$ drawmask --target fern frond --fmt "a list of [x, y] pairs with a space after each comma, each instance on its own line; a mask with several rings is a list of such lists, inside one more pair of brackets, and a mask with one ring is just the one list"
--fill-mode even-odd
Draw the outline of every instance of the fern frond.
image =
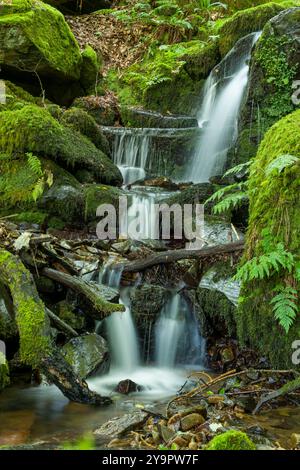
[[217, 215], [228, 211], [238, 207], [240, 205], [248, 200], [248, 194], [245, 192], [241, 192], [237, 193], [231, 194], [227, 196], [221, 201], [216, 205], [213, 208], [213, 213]]
[[265, 172], [266, 176], [270, 176], [270, 175], [274, 170], [279, 174], [285, 169], [290, 167], [294, 165], [300, 161], [300, 158], [292, 155], [286, 154], [285, 154], [278, 157], [274, 160], [266, 167]]
[[41, 163], [38, 157], [37, 157], [31, 153], [26, 153], [27, 161], [28, 161], [28, 165], [31, 170], [35, 175], [39, 177], [42, 176], [43, 172]]
[[299, 311], [298, 306], [298, 295], [297, 290], [290, 286], [286, 286], [280, 285], [275, 288], [272, 292], [279, 292], [272, 299], [270, 302], [272, 305], [274, 316], [275, 318], [287, 333], [292, 325]]
[[246, 162], [235, 166], [226, 171], [224, 175], [223, 174], [223, 178], [226, 177], [238, 174], [244, 171], [245, 171], [245, 175], [249, 173], [249, 168], [252, 162], [252, 160], [250, 160]]

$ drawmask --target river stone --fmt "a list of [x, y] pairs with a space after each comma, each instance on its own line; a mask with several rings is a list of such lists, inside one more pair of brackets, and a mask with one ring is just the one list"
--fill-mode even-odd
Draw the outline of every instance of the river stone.
[[83, 335], [73, 338], [61, 348], [61, 352], [68, 363], [72, 366], [74, 370], [80, 377], [84, 379], [92, 375], [97, 372], [106, 372], [109, 365], [109, 353], [106, 341], [100, 336], [94, 333]]
[[181, 427], [182, 431], [188, 431], [193, 428], [202, 424], [205, 423], [205, 420], [203, 416], [197, 413], [193, 413], [183, 417], [181, 420]]
[[113, 419], [105, 423], [99, 428], [94, 431], [94, 435], [98, 437], [105, 438], [111, 438], [120, 436], [141, 426], [144, 424], [148, 416], [148, 413], [142, 411], [138, 411], [133, 413], [124, 415], [120, 417], [113, 418]]

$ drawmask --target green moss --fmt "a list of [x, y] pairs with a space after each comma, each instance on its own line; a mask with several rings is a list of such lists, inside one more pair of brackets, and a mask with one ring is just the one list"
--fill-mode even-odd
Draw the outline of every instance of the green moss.
[[170, 111], [176, 113], [188, 113], [194, 111], [195, 96], [199, 96], [204, 80], [219, 59], [217, 45], [213, 43], [207, 43], [197, 40], [159, 47], [152, 56], [147, 57], [142, 61], [131, 66], [120, 75], [115, 72], [111, 71], [107, 78], [108, 86], [117, 93], [122, 104], [129, 105], [142, 105], [149, 109], [157, 110], [163, 113]]
[[225, 56], [238, 40], [250, 33], [262, 30], [267, 21], [278, 14], [281, 11], [285, 9], [285, 7], [279, 3], [268, 3], [256, 6], [236, 13], [231, 17], [220, 23], [217, 31], [220, 36], [219, 41], [219, 46], [222, 57]]
[[6, 387], [10, 384], [9, 372], [9, 368], [4, 356], [2, 352], [0, 350], [0, 391]]
[[102, 64], [97, 55], [97, 54], [91, 46], [87, 45], [82, 54], [82, 61], [80, 81], [87, 95], [88, 94], [94, 94], [100, 77], [101, 69]]
[[[249, 184], [250, 188], [249, 226], [246, 241], [245, 261], [264, 254], [265, 238], [262, 234], [267, 234], [273, 244], [282, 243], [298, 260], [300, 255], [300, 239], [299, 234], [300, 212], [299, 196], [300, 182], [300, 166], [297, 164], [278, 174], [273, 173], [268, 178], [264, 172], [268, 164], [281, 155], [288, 154], [300, 157], [300, 109], [274, 124], [265, 135], [251, 169]], [[300, 330], [299, 315], [286, 335], [275, 318], [270, 303], [272, 296], [272, 291], [280, 282], [284, 284], [285, 280], [278, 275], [259, 282], [252, 281], [243, 285], [237, 317], [238, 338], [242, 344], [248, 344], [268, 358], [274, 367], [294, 368], [292, 361], [292, 342], [299, 338]], [[290, 274], [289, 278], [298, 289], [298, 284]]]
[[240, 431], [231, 430], [214, 437], [209, 443], [205, 450], [257, 450], [255, 445], [246, 434]]
[[72, 307], [69, 303], [65, 301], [60, 301], [56, 306], [55, 311], [62, 320], [64, 321], [73, 328], [77, 329], [75, 330], [80, 330], [84, 327], [85, 321], [84, 315], [83, 315], [79, 313], [75, 313], [73, 308]]
[[87, 112], [82, 109], [75, 107], [73, 107], [64, 112], [61, 121], [62, 123], [78, 131], [83, 135], [93, 142], [95, 146], [109, 156], [110, 152], [109, 144], [100, 127], [96, 123], [94, 119]]
[[0, 279], [10, 290], [16, 310], [16, 320], [20, 337], [20, 355], [23, 362], [34, 367], [38, 365], [40, 361], [49, 351], [51, 347], [49, 338], [46, 334], [48, 323], [45, 312], [45, 308], [35, 289], [31, 290], [29, 288], [32, 283], [31, 275], [19, 259], [7, 251], [0, 249]]
[[17, 111], [7, 111], [4, 113], [0, 113], [0, 127], [2, 131], [0, 137], [0, 152], [8, 154], [31, 152], [35, 154], [48, 157], [57, 160], [61, 166], [70, 170], [84, 168], [88, 169], [93, 175], [96, 181], [111, 184], [121, 184], [122, 180], [121, 175], [118, 169], [105, 154], [98, 149], [85, 137], [75, 130], [60, 124], [54, 119], [46, 109], [33, 105], [29, 105]]
[[[33, 70], [38, 66], [42, 73], [46, 63], [52, 72], [62, 77], [66, 77], [75, 80], [79, 79], [80, 74], [81, 58], [79, 47], [62, 14], [54, 8], [38, 0], [3, 0], [0, 12], [0, 41], [5, 66], [21, 67], [22, 62], [21, 57], [25, 62], [22, 68]], [[22, 52], [22, 48], [18, 44], [22, 38], [22, 47], [27, 47], [25, 56]]]
[[119, 197], [123, 194], [119, 189], [110, 186], [102, 185], [86, 185], [84, 189], [85, 199], [85, 219], [87, 223], [96, 219], [96, 213], [98, 205], [107, 204], [112, 204], [118, 213]]

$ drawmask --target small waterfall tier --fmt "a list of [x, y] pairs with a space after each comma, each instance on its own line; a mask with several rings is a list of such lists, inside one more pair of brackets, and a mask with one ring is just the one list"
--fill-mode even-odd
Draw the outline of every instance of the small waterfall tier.
[[222, 61], [213, 69], [204, 86], [202, 103], [198, 115], [198, 119], [199, 127], [203, 129], [203, 133], [200, 135], [191, 164], [189, 164], [184, 179], [196, 183], [208, 181], [211, 176], [223, 173], [228, 151], [233, 145], [237, 137], [237, 127], [240, 108], [248, 82], [249, 62], [252, 49], [259, 37], [261, 33], [253, 33], [241, 39]]

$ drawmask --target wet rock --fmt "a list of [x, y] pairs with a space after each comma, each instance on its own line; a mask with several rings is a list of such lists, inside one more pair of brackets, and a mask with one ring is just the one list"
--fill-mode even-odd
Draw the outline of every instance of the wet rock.
[[170, 446], [172, 446], [174, 443], [178, 448], [182, 448], [187, 447], [188, 443], [182, 436], [178, 435], [170, 442]]
[[224, 347], [220, 352], [221, 357], [221, 361], [225, 364], [232, 362], [235, 358], [234, 352], [232, 348], [230, 347]]
[[61, 352], [66, 360], [80, 377], [84, 379], [92, 375], [97, 372], [103, 373], [107, 371], [109, 366], [109, 353], [106, 341], [101, 336], [94, 334], [86, 334], [72, 339], [61, 348]]
[[183, 417], [181, 420], [181, 427], [182, 431], [188, 431], [202, 424], [204, 424], [205, 420], [202, 415], [195, 413], [193, 413]]
[[173, 182], [173, 181], [166, 177], [156, 177], [158, 178], [151, 179], [147, 179], [143, 182], [145, 186], [158, 187], [170, 190], [174, 190], [178, 189], [178, 188], [177, 184]]
[[142, 390], [142, 387], [131, 380], [130, 379], [126, 379], [119, 382], [119, 383], [115, 389], [115, 391], [121, 394], [127, 395], [130, 393], [137, 392]]
[[169, 428], [171, 427], [164, 425], [158, 425], [158, 429], [161, 436], [165, 443], [169, 442], [172, 438], [173, 439], [176, 434], [177, 433], [173, 430]]
[[159, 113], [138, 108], [126, 107], [121, 108], [121, 115], [123, 124], [127, 127], [146, 128], [185, 128], [198, 127], [198, 122], [195, 117], [175, 115], [163, 115]]
[[118, 437], [143, 425], [147, 419], [148, 413], [141, 411], [130, 414], [122, 415], [124, 416], [114, 418], [104, 424], [99, 428], [94, 431], [94, 435], [98, 437], [105, 438]]

